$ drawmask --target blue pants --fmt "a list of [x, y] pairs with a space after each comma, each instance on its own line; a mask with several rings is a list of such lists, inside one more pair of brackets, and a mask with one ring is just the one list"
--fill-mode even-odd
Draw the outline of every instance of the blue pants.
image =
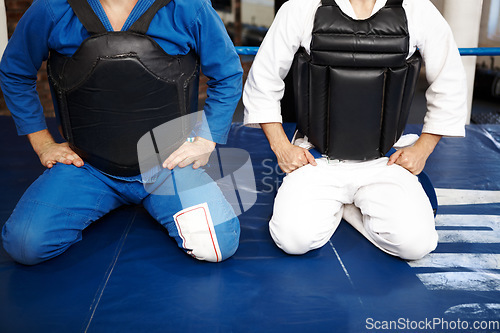
[[178, 244], [185, 252], [198, 259], [216, 262], [226, 259], [233, 255], [238, 247], [240, 230], [239, 221], [217, 185], [202, 169], [193, 169], [189, 166], [172, 170], [165, 169], [161, 172], [157, 181], [146, 186], [139, 181], [120, 180], [106, 176], [87, 164], [79, 168], [72, 165], [57, 164], [52, 168], [46, 170], [27, 190], [20, 200], [2, 231], [3, 246], [13, 259], [23, 264], [32, 265], [52, 258], [62, 253], [72, 245], [81, 240], [82, 230], [107, 213], [123, 204], [142, 204], [148, 212], [168, 230], [170, 236], [175, 238]]

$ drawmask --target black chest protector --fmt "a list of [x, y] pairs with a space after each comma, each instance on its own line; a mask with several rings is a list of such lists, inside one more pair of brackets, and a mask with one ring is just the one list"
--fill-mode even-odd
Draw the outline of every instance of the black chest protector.
[[[48, 65], [48, 75], [65, 139], [69, 142], [71, 147], [88, 163], [108, 174], [119, 176], [131, 176], [140, 174], [137, 150], [137, 143], [143, 135], [159, 125], [197, 111], [199, 71], [199, 61], [193, 50], [186, 55], [169, 55], [151, 38], [145, 35], [151, 21], [158, 10], [168, 4], [170, 0], [157, 0], [126, 32], [107, 32], [105, 28], [86, 0], [69, 0], [71, 7], [91, 36], [84, 41], [72, 57], [66, 57], [52, 50], [49, 54]], [[179, 128], [178, 142], [172, 143], [173, 149], [189, 135], [190, 128]]]
[[344, 14], [333, 0], [323, 0], [316, 13], [312, 35], [310, 56], [302, 49], [297, 53], [292, 66], [296, 116], [299, 133], [307, 136], [310, 142], [322, 153], [336, 159], [363, 160], [378, 158], [385, 155], [400, 137], [406, 124], [421, 64], [421, 56], [417, 51], [410, 59], [406, 60], [409, 50], [409, 35], [405, 11], [402, 7], [402, 0], [388, 0], [386, 6], [367, 20], [355, 20]]

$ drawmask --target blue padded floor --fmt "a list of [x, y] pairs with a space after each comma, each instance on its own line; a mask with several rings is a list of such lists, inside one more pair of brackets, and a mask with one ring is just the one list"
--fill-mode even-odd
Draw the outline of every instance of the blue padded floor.
[[[421, 260], [409, 263], [382, 253], [343, 221], [327, 246], [302, 256], [289, 256], [280, 251], [270, 238], [267, 225], [276, 189], [282, 177], [275, 167], [275, 160], [262, 131], [233, 124], [229, 146], [243, 148], [250, 153], [257, 181], [257, 203], [240, 217], [242, 231], [239, 250], [230, 260], [217, 264], [199, 262], [185, 255], [163, 229], [139, 206], [124, 207], [112, 212], [85, 230], [83, 240], [55, 259], [33, 267], [16, 264], [0, 248], [0, 332], [311, 332], [500, 332], [500, 125], [470, 125], [465, 139], [442, 139], [425, 170], [434, 183], [440, 203], [436, 222], [441, 239], [437, 251]], [[5, 222], [23, 192], [43, 170], [26, 139], [16, 136], [12, 119], [0, 116], [0, 224]], [[408, 132], [418, 132], [418, 126], [408, 127]], [[293, 130], [293, 124], [287, 124], [288, 134]]]

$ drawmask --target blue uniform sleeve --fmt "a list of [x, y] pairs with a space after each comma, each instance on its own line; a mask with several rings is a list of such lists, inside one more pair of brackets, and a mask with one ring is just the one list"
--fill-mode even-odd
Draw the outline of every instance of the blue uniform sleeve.
[[198, 135], [218, 143], [226, 143], [233, 115], [241, 96], [242, 88], [242, 76], [243, 72], [239, 57], [221, 19], [211, 5], [210, 1], [205, 0], [190, 28], [196, 44], [195, 49], [200, 58], [202, 72], [209, 78], [206, 98], [204, 109], [209, 128], [201, 131]]
[[42, 107], [36, 88], [36, 83], [38, 70], [48, 55], [48, 40], [54, 21], [52, 13], [46, 5], [46, 0], [35, 0], [19, 22], [6, 48], [0, 64], [0, 83], [7, 106], [13, 116], [19, 136], [46, 129], [46, 125]]

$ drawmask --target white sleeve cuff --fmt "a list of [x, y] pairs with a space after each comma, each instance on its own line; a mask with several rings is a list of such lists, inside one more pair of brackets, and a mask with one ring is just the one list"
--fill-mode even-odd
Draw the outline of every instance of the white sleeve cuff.
[[249, 127], [255, 127], [259, 128], [261, 123], [282, 123], [282, 118], [281, 114], [270, 111], [265, 111], [256, 113], [256, 112], [251, 113], [245, 108], [244, 112], [244, 116], [243, 125]]
[[425, 133], [445, 136], [448, 137], [465, 137], [465, 127], [463, 126], [454, 126], [456, 127], [448, 126], [450, 127], [442, 126], [432, 126], [426, 125], [424, 124], [422, 131], [422, 133]]

